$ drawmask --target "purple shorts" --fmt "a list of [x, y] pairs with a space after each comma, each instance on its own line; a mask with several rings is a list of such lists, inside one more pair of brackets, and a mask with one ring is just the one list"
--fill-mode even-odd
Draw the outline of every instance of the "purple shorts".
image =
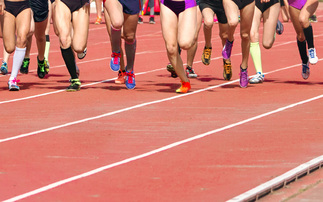
[[305, 4], [307, 0], [288, 0], [289, 6], [291, 6], [297, 9], [301, 10]]
[[161, 0], [162, 5], [163, 4], [170, 9], [178, 16], [180, 13], [189, 8], [196, 6], [196, 0], [185, 0], [181, 1], [165, 0]]

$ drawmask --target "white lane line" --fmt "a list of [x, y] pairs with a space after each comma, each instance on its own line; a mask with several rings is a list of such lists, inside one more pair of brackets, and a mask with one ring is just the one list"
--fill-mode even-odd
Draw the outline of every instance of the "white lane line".
[[230, 202], [239, 202], [253, 200], [253, 199], [258, 200], [255, 198], [260, 195], [272, 190], [273, 189], [284, 184], [289, 181], [295, 179], [299, 176], [305, 173], [308, 173], [313, 169], [322, 165], [323, 163], [323, 155], [318, 157], [295, 168], [277, 177], [258, 186], [244, 193], [229, 200], [227, 201]]
[[[11, 202], [23, 199], [55, 188], [64, 184], [72, 182], [98, 173], [114, 167], [118, 166], [137, 160], [159, 153], [195, 140], [197, 140], [225, 130], [233, 128], [264, 117], [295, 107], [304, 104], [323, 98], [323, 94], [318, 96], [305, 100], [279, 108], [275, 110], [255, 116], [251, 118], [243, 120], [239, 122], [228, 125], [224, 127], [220, 128], [201, 134], [179, 141], [173, 143], [159, 148], [136, 156], [125, 159], [121, 161], [106, 165], [84, 173], [68, 178], [64, 179], [42, 187], [20, 195], [14, 197], [6, 200], [3, 202]], [[138, 107], [169, 100], [174, 99], [192, 94], [192, 93], [188, 94], [185, 94], [161, 100], [143, 104], [132, 107]], [[122, 110], [119, 110], [118, 113], [122, 111]], [[123, 110], [129, 110], [129, 108]], [[203, 89], [199, 91], [204, 91]], [[73, 123], [76, 124], [76, 122]]]

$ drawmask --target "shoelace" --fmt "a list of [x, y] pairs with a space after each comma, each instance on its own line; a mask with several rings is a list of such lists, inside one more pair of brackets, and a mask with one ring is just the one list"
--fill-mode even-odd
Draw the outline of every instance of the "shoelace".
[[135, 78], [135, 76], [133, 72], [126, 72], [126, 76], [128, 76], [128, 83], [133, 83], [133, 78]]
[[309, 52], [310, 57], [312, 58], [316, 57], [314, 55], [314, 49], [310, 49]]
[[211, 54], [211, 50], [209, 49], [205, 49], [205, 50], [204, 54], [206, 59], [209, 59]]
[[247, 77], [248, 73], [247, 75], [247, 71], [244, 71], [240, 73], [241, 78], [243, 81], [247, 81], [248, 78]]
[[118, 64], [119, 60], [119, 59], [121, 56], [121, 54], [119, 53], [115, 53], [113, 52], [111, 56], [113, 58], [113, 62], [114, 64]]
[[16, 84], [20, 82], [21, 81], [16, 79], [18, 78], [14, 78], [14, 79], [10, 81], [11, 85], [13, 84], [14, 85], [18, 85]]
[[29, 60], [24, 60], [23, 62], [23, 66], [24, 68], [28, 67], [29, 63]]

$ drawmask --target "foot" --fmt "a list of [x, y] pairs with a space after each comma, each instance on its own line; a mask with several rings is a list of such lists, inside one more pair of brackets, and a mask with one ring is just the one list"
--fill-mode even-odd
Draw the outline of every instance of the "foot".
[[204, 48], [202, 56], [202, 63], [205, 65], [209, 65], [210, 63], [211, 54], [212, 50], [212, 47], [209, 48], [205, 47]]
[[40, 62], [38, 58], [37, 57], [38, 64], [37, 73], [38, 77], [42, 79], [43, 78], [44, 78], [46, 74], [45, 69], [45, 60], [41, 61]]
[[113, 52], [111, 56], [110, 67], [112, 71], [117, 71], [115, 72], [119, 71], [120, 67], [120, 60], [121, 56], [120, 52], [118, 53]]
[[125, 83], [127, 88], [130, 89], [134, 89], [136, 85], [135, 78], [135, 76], [132, 70], [131, 72], [126, 71]]
[[264, 76], [261, 72], [257, 72], [257, 73], [254, 77], [249, 80], [249, 83], [252, 84], [257, 84], [265, 82], [264, 81]]
[[276, 32], [279, 36], [280, 35], [283, 33], [284, 29], [284, 27], [282, 23], [278, 20], [277, 23], [276, 28]]
[[101, 17], [97, 17], [96, 21], [95, 22], [96, 26], [97, 25], [101, 24], [102, 20], [102, 18]]
[[82, 53], [77, 53], [77, 57], [80, 59], [82, 59], [86, 56], [87, 52], [87, 46], [83, 51]]
[[175, 91], [177, 92], [175, 93], [187, 93], [191, 88], [190, 82], [185, 82], [181, 81], [181, 87]]
[[240, 66], [240, 87], [242, 88], [246, 88], [248, 85], [248, 73], [247, 69], [243, 70]]
[[310, 63], [313, 65], [317, 63], [318, 62], [318, 58], [316, 54], [316, 49], [314, 48], [310, 48], [309, 50], [308, 48], [309, 62]]
[[224, 80], [228, 80], [229, 81], [231, 79], [232, 75], [232, 66], [230, 60], [227, 60], [223, 59], [223, 76]]
[[196, 78], [198, 76], [195, 72], [193, 68], [189, 66], [187, 66], [186, 69], [187, 77], [192, 78]]
[[302, 76], [304, 80], [308, 79], [308, 78], [310, 74], [310, 70], [308, 62], [307, 64], [302, 64]]
[[171, 77], [175, 78], [179, 77], [178, 76], [175, 70], [171, 64], [169, 63], [166, 68], [167, 68], [167, 72], [168, 71], [171, 73]]
[[140, 17], [138, 19], [138, 24], [143, 24], [143, 19], [144, 18]]
[[28, 71], [29, 68], [30, 58], [24, 58], [23, 62], [21, 66], [20, 71], [22, 74], [28, 74], [29, 70]]
[[71, 79], [71, 83], [70, 86], [65, 90], [68, 92], [70, 92], [79, 91], [81, 87], [81, 83], [79, 79], [78, 78], [76, 79]]
[[21, 80], [17, 80], [15, 77], [13, 80], [9, 80], [8, 83], [9, 92], [10, 91], [19, 91], [20, 89], [18, 85], [16, 84]]
[[150, 17], [149, 20], [149, 24], [155, 24], [154, 17]]
[[2, 64], [0, 70], [3, 75], [6, 75], [8, 72], [8, 66], [6, 62], [2, 61]]
[[116, 84], [124, 84], [125, 82], [126, 73], [125, 70], [121, 71], [119, 69], [118, 76], [118, 77], [115, 81]]
[[48, 60], [45, 59], [44, 61], [45, 69], [45, 73], [48, 74], [49, 72], [50, 65], [49, 64]]

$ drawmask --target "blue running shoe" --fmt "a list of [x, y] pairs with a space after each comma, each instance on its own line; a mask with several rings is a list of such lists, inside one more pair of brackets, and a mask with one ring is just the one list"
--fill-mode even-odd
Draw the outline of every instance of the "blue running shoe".
[[284, 27], [282, 23], [278, 20], [277, 22], [276, 29], [276, 33], [280, 35], [283, 33], [284, 29]]
[[6, 62], [2, 61], [1, 69], [1, 73], [4, 75], [6, 75], [8, 72], [8, 66]]
[[135, 76], [132, 70], [131, 72], [126, 71], [126, 75], [125, 82], [127, 88], [130, 89], [134, 89], [136, 85], [135, 80]]
[[113, 52], [111, 56], [110, 67], [112, 71], [118, 72], [120, 68], [120, 61], [121, 55], [119, 51], [119, 53], [115, 53]]
[[302, 64], [302, 76], [304, 80], [308, 79], [308, 78], [310, 74], [310, 72], [309, 63], [305, 64]]

